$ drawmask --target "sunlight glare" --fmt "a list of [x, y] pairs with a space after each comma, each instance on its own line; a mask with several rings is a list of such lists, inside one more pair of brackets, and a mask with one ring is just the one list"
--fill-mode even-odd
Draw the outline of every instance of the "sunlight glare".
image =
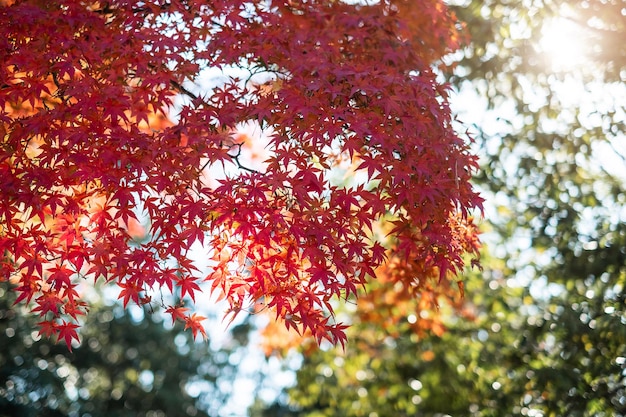
[[586, 59], [585, 50], [587, 46], [585, 40], [583, 33], [582, 28], [573, 21], [562, 17], [557, 17], [546, 21], [541, 30], [540, 48], [546, 59], [546, 63], [555, 71], [567, 71], [583, 65]]

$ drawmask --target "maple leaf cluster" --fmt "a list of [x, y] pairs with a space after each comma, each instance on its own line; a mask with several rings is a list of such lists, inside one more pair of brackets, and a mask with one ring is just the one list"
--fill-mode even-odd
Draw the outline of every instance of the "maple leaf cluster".
[[[440, 0], [389, 0], [370, 4], [349, 4], [338, 1], [260, 0], [241, 1], [145, 0], [78, 1], [20, 0], [0, 4], [0, 279], [13, 281], [19, 302], [28, 303], [41, 318], [41, 332], [68, 342], [77, 339], [78, 318], [88, 309], [79, 286], [98, 281], [119, 286], [122, 303], [158, 304], [195, 334], [203, 334], [202, 317], [186, 308], [185, 300], [194, 301], [204, 281], [235, 313], [260, 302], [289, 328], [334, 343], [345, 343], [345, 326], [334, 319], [336, 301], [354, 296], [390, 255], [400, 269], [392, 275], [410, 287], [424, 272], [443, 279], [463, 266], [463, 257], [476, 234], [459, 232], [471, 222], [468, 212], [482, 203], [469, 182], [477, 161], [452, 128], [446, 86], [439, 83], [432, 65], [458, 46], [454, 19]], [[252, 123], [268, 138], [263, 164], [248, 165], [244, 157], [253, 137], [237, 134], [239, 127]], [[200, 92], [194, 85], [203, 69], [222, 69], [225, 80]], [[191, 259], [192, 246], [205, 248], [208, 273]], [[390, 225], [387, 238], [376, 234], [380, 222]], [[166, 121], [167, 112], [175, 112], [175, 122]], [[420, 264], [419, 271], [401, 266]]]

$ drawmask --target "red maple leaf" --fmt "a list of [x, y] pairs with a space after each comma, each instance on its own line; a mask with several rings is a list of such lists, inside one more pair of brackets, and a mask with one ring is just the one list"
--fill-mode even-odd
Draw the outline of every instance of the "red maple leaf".
[[63, 320], [55, 326], [58, 333], [57, 341], [64, 340], [71, 353], [72, 349], [71, 344], [72, 340], [80, 341], [76, 329], [81, 327], [75, 323], [67, 322]]
[[207, 337], [206, 332], [201, 322], [207, 319], [206, 317], [193, 313], [192, 315], [184, 318], [185, 322], [185, 329], [191, 329], [194, 339], [196, 338], [198, 333], [200, 333], [205, 341]]
[[123, 304], [125, 308], [130, 300], [134, 301], [135, 303], [139, 304], [140, 298], [140, 294], [142, 290], [141, 286], [139, 286], [136, 282], [132, 281], [126, 281], [128, 282], [118, 283], [118, 286], [122, 288], [118, 297], [118, 299], [123, 298]]
[[172, 317], [172, 323], [173, 323], [178, 319], [183, 321], [187, 318], [187, 314], [185, 313], [190, 310], [189, 309], [182, 306], [170, 306], [166, 308], [166, 313], [170, 314]]
[[201, 291], [201, 290], [195, 279], [192, 277], [186, 277], [177, 279], [177, 284], [181, 289], [181, 298], [188, 294], [190, 295], [193, 301], [195, 301], [195, 291]]

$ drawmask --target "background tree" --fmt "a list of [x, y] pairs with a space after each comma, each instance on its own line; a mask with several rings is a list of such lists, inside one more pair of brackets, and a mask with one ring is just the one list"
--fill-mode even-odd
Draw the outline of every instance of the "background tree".
[[[77, 338], [77, 320], [87, 309], [77, 287], [79, 282], [101, 280], [119, 286], [122, 302], [159, 305], [196, 334], [204, 333], [201, 316], [175, 303], [168, 294], [178, 290], [183, 298], [194, 300], [201, 282], [209, 281], [213, 292], [228, 301], [233, 316], [258, 302], [289, 327], [335, 343], [345, 341], [344, 326], [332, 317], [336, 300], [353, 296], [385, 260], [386, 251], [376, 233], [379, 219], [388, 226], [389, 243], [406, 272], [393, 278], [406, 289], [452, 280], [468, 249], [475, 250], [475, 237], [467, 212], [482, 203], [469, 181], [477, 162], [452, 127], [446, 88], [438, 82], [432, 65], [458, 46], [454, 20], [442, 2], [393, 0], [368, 4], [316, 1], [218, 1], [207, 4], [190, 0], [162, 1], [29, 1], [4, 2], [0, 9], [0, 155], [2, 280], [15, 283], [19, 302], [29, 303], [40, 316], [41, 332], [70, 343]], [[196, 88], [204, 69], [222, 69], [224, 80], [204, 92]], [[269, 156], [257, 167], [249, 164], [249, 148], [264, 142]], [[153, 123], [153, 116], [173, 105], [176, 97], [175, 123]], [[236, 131], [245, 125], [255, 126], [261, 134], [243, 141]], [[203, 267], [189, 257], [193, 248], [205, 250]], [[334, 177], [338, 169], [355, 180], [347, 183]], [[414, 280], [416, 271], [428, 279]]]
[[[447, 329], [443, 336], [416, 334], [411, 326], [421, 319], [432, 320], [432, 315], [418, 304], [404, 308], [405, 318], [374, 327], [356, 313], [353, 340], [345, 355], [329, 349], [307, 357], [283, 409], [295, 415], [397, 416], [402, 415], [442, 415], [508, 416], [517, 415], [626, 416], [626, 325], [625, 321], [626, 241], [625, 219], [624, 76], [626, 21], [622, 2], [467, 2], [455, 8], [460, 19], [465, 22], [472, 40], [462, 56], [452, 81], [466, 94], [471, 94], [473, 108], [484, 102], [486, 109], [460, 117], [476, 118], [475, 131], [482, 159], [479, 183], [487, 201], [486, 248], [483, 258], [484, 273], [466, 278], [466, 302], [454, 305], [462, 314], [440, 316]], [[554, 30], [569, 42], [553, 47]], [[571, 56], [563, 56], [571, 42], [576, 48]]]
[[191, 334], [178, 325], [171, 329], [164, 326], [163, 317], [145, 310], [145, 318], [134, 318], [119, 305], [110, 306], [95, 304], [81, 330], [82, 344], [69, 353], [66, 347], [37, 336], [34, 319], [25, 314], [23, 307], [12, 305], [16, 298], [6, 284], [0, 284], [0, 415], [8, 417], [21, 416], [141, 416], [211, 416], [234, 415], [230, 399], [241, 374], [234, 357], [245, 355], [248, 328], [245, 324], [235, 327], [217, 351], [206, 343], [194, 343]]

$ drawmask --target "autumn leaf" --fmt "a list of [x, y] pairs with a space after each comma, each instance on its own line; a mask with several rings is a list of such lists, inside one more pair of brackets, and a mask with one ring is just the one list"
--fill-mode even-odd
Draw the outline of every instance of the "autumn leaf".
[[133, 301], [138, 304], [140, 300], [140, 293], [142, 290], [140, 286], [135, 282], [128, 282], [120, 283], [117, 285], [122, 288], [118, 297], [118, 299], [123, 299], [123, 304], [125, 308], [129, 301]]
[[44, 320], [45, 321], [37, 322], [38, 326], [40, 326], [39, 335], [41, 335], [49, 338], [53, 335], [57, 334], [58, 330], [58, 326], [54, 321]]
[[172, 319], [172, 324], [174, 324], [176, 320], [180, 320], [184, 321], [188, 317], [187, 316], [186, 312], [190, 310], [189, 309], [182, 306], [168, 306], [170, 307], [166, 308], [165, 312], [171, 315]]
[[181, 278], [177, 280], [177, 286], [179, 286], [181, 290], [181, 298], [187, 294], [191, 297], [194, 302], [195, 300], [195, 291], [201, 291], [200, 287], [195, 281], [195, 279], [191, 278]]
[[80, 327], [79, 325], [62, 320], [61, 323], [56, 324], [56, 330], [58, 334], [57, 341], [64, 340], [67, 346], [69, 351], [72, 351], [71, 343], [73, 339], [74, 340], [79, 341], [79, 338], [76, 329]]
[[206, 317], [193, 313], [192, 315], [184, 318], [185, 322], [185, 329], [191, 329], [194, 339], [196, 338], [199, 332], [206, 341], [207, 337], [206, 332], [201, 322], [206, 319]]

